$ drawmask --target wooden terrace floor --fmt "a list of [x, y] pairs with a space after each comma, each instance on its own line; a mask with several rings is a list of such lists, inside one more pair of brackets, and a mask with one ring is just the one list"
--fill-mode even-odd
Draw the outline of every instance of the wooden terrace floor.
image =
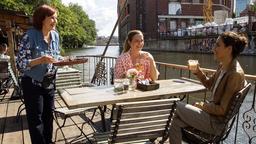
[[[27, 122], [26, 118], [26, 114], [25, 109], [22, 113], [18, 121], [16, 115], [19, 105], [20, 107], [21, 102], [18, 98], [18, 100], [12, 100], [10, 99], [12, 91], [11, 89], [8, 94], [7, 94], [3, 100], [1, 95], [0, 98], [0, 144], [31, 144], [30, 139]], [[65, 125], [68, 126], [63, 128], [64, 133], [68, 143], [72, 141], [72, 143], [87, 143], [85, 138], [76, 139], [76, 136], [80, 135], [80, 131], [79, 130], [72, 120], [79, 126], [81, 126], [84, 121], [82, 117], [78, 116], [73, 116], [72, 119], [68, 118]], [[92, 132], [93, 132], [91, 128], [87, 123], [84, 127], [83, 132], [92, 138]], [[57, 96], [55, 100], [55, 106], [56, 108], [60, 107], [64, 107], [65, 105], [61, 99], [61, 98]], [[58, 131], [56, 144], [64, 144], [65, 142], [63, 137], [60, 131]], [[93, 121], [94, 121], [96, 125], [100, 124], [99, 117], [101, 116], [97, 115], [96, 116]], [[55, 139], [55, 133], [57, 126], [56, 122], [54, 121], [54, 125], [53, 140]], [[92, 115], [89, 111], [88, 116]], [[61, 119], [58, 120], [62, 121]]]
[[[19, 100], [11, 100], [11, 94], [13, 90], [11, 89], [4, 99], [1, 95], [0, 98], [0, 144], [31, 144], [26, 117], [26, 111], [22, 111], [20, 118], [18, 120], [16, 115], [17, 113], [19, 105], [20, 106], [22, 102], [18, 99]], [[81, 143], [86, 144], [88, 143], [85, 137], [81, 137], [77, 138], [80, 134], [80, 132], [77, 126], [81, 127], [82, 123], [84, 122], [83, 117], [78, 116], [74, 116], [72, 117], [67, 119], [65, 126], [63, 129], [66, 138], [68, 143], [80, 144]], [[91, 127], [87, 124], [83, 127], [83, 132], [88, 135], [89, 139], [93, 139], [93, 131]], [[55, 101], [55, 106], [56, 108], [61, 107], [65, 107], [64, 103], [59, 96], [56, 96]], [[57, 134], [57, 139], [56, 144], [65, 144], [65, 141], [60, 131], [58, 131]], [[101, 127], [100, 115], [96, 113], [96, 115], [93, 120], [93, 121], [97, 127]], [[55, 120], [53, 124], [54, 125], [53, 140], [54, 142], [57, 126]], [[89, 112], [85, 114], [89, 117], [91, 117], [92, 113], [93, 112]], [[108, 117], [110, 116], [110, 112], [107, 112], [106, 116]], [[61, 118], [60, 120], [59, 118], [60, 122], [62, 122]], [[168, 141], [165, 143], [169, 143]]]

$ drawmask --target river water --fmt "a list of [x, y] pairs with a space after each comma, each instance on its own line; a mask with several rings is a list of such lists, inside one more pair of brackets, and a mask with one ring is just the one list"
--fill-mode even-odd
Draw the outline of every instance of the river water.
[[[177, 64], [186, 65], [188, 59], [198, 59], [201, 67], [215, 69], [217, 65], [217, 64], [214, 59], [212, 54], [208, 54], [188, 53], [166, 52], [161, 52], [151, 51], [150, 53], [152, 54], [155, 60], [155, 61], [162, 62]], [[246, 74], [250, 74], [255, 75], [256, 73], [256, 56], [241, 56], [238, 58]], [[97, 46], [95, 47], [87, 48], [70, 50], [66, 51], [66, 55], [98, 55], [102, 54], [105, 48], [105, 46]], [[120, 54], [118, 46], [109, 46], [107, 51], [106, 56], [112, 56], [116, 57]]]

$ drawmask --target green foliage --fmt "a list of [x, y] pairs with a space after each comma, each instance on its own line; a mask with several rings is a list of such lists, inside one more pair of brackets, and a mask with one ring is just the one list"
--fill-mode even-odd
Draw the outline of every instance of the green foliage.
[[90, 45], [95, 43], [96, 36], [96, 32], [95, 23], [93, 20], [89, 19], [88, 15], [83, 11], [82, 7], [77, 4], [69, 4], [69, 6], [66, 6], [61, 3], [61, 0], [1, 0], [0, 3], [0, 8], [5, 9], [18, 11], [22, 11], [31, 16], [32, 16], [34, 9], [38, 6], [42, 4], [48, 4], [53, 6], [57, 8], [58, 10], [58, 20], [57, 29], [60, 35], [61, 42], [62, 44], [62, 48], [79, 48], [83, 46], [85, 44]]

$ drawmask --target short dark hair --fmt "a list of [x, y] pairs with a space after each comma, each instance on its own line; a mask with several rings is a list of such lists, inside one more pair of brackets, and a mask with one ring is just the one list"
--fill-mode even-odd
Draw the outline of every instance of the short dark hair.
[[42, 28], [43, 23], [42, 25], [44, 19], [47, 17], [54, 15], [57, 11], [56, 9], [48, 5], [44, 4], [45, 5], [42, 5], [35, 9], [37, 10], [34, 11], [33, 18], [33, 25], [36, 29], [41, 30]]
[[227, 48], [227, 46], [232, 46], [232, 54], [233, 58], [235, 58], [243, 51], [246, 46], [247, 48], [248, 42], [248, 40], [246, 36], [244, 35], [246, 34], [240, 33], [240, 34], [235, 32], [229, 31], [230, 32], [225, 32], [220, 35], [220, 37]]

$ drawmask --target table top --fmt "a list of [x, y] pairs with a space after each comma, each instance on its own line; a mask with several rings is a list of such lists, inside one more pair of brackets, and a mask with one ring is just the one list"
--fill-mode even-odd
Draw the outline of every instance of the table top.
[[128, 91], [125, 93], [118, 93], [114, 92], [114, 90], [113, 86], [111, 87], [105, 86], [101, 87], [89, 87], [75, 88], [60, 90], [60, 93], [61, 97], [64, 101], [68, 108], [72, 109], [75, 108], [90, 107], [94, 106], [114, 104], [116, 103], [134, 101], [148, 100], [153, 99], [166, 98], [166, 96], [174, 96], [187, 94], [201, 92], [206, 90], [206, 88], [202, 85], [200, 83], [196, 83], [192, 81], [181, 79], [169, 79], [165, 80], [161, 80], [155, 81], [160, 84], [160, 85], [159, 89], [150, 91], [139, 91], [141, 90]]

